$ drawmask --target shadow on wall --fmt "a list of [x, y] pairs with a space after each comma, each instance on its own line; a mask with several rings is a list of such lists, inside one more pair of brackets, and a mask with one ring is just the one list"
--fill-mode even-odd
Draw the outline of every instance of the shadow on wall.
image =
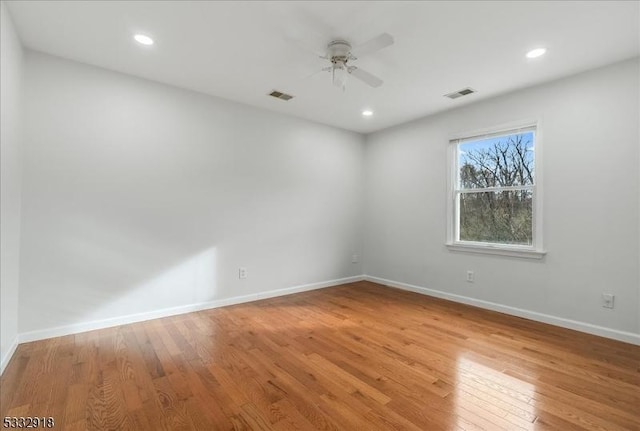
[[106, 303], [102, 303], [93, 310], [89, 310], [86, 315], [78, 316], [78, 322], [94, 321], [109, 316], [119, 317], [142, 312], [157, 311], [159, 307], [164, 309], [184, 305], [196, 304], [211, 301], [218, 298], [218, 288], [216, 267], [217, 263], [216, 248], [212, 247], [184, 260], [167, 270], [148, 280], [120, 292], [116, 297], [104, 298]]
[[[65, 221], [56, 220], [57, 229], [53, 232], [42, 232], [47, 238], [41, 242], [38, 261], [26, 261], [22, 281], [28, 288], [21, 292], [21, 333], [31, 331], [85, 323], [210, 301], [230, 293], [219, 292], [218, 249], [206, 235], [198, 235], [171, 229], [174, 223], [164, 223], [162, 233], [157, 225], [142, 226], [139, 222], [130, 220], [114, 223], [108, 217], [84, 214]], [[45, 249], [53, 243], [56, 249]]]

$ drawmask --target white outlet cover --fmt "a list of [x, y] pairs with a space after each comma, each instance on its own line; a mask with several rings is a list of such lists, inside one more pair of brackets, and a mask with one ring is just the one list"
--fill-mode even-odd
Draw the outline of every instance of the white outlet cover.
[[246, 279], [247, 277], [247, 268], [243, 267], [240, 267], [238, 273], [239, 278], [242, 279]]
[[473, 283], [474, 281], [474, 271], [467, 271], [466, 280], [468, 282]]

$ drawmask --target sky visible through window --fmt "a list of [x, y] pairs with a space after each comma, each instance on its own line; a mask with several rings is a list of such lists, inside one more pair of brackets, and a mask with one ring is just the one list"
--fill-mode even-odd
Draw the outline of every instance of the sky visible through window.
[[[479, 159], [486, 159], [483, 155], [494, 153], [500, 147], [507, 149], [507, 153], [513, 153], [513, 147], [517, 144], [522, 145], [522, 153], [523, 159], [514, 163], [530, 167], [533, 175], [535, 154], [534, 141], [534, 131], [530, 131], [522, 133], [498, 136], [459, 144], [458, 151], [458, 159], [459, 175], [462, 175], [462, 168], [466, 165], [472, 165], [479, 170], [487, 167], [481, 165]], [[511, 160], [507, 160], [504, 168], [508, 170], [516, 169]], [[528, 185], [526, 180], [522, 183], [514, 182], [510, 184], [495, 184], [495, 186], [522, 185]], [[496, 166], [496, 160], [492, 160], [492, 168]]]
[[459, 145], [459, 151], [461, 156], [467, 153], [479, 150], [492, 148], [495, 144], [508, 141], [510, 139], [515, 139], [519, 136], [521, 136], [524, 142], [528, 142], [527, 150], [527, 154], [530, 159], [529, 162], [533, 162], [534, 155], [533, 138], [533, 132], [524, 132], [526, 133], [499, 136], [480, 140], [467, 142]]

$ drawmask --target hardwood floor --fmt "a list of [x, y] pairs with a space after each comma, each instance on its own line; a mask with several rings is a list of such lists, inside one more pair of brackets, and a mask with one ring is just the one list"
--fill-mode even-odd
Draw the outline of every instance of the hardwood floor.
[[519, 429], [588, 430], [640, 430], [640, 347], [365, 282], [342, 286], [20, 345], [1, 380], [1, 416], [55, 417], [55, 430], [314, 430], [515, 430]]

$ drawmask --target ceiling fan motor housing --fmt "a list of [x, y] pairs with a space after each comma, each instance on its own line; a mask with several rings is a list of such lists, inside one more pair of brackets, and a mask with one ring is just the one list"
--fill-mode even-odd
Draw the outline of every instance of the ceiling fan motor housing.
[[350, 54], [351, 49], [351, 45], [347, 41], [341, 40], [334, 40], [328, 44], [327, 49], [329, 58], [333, 64], [345, 64], [348, 60], [352, 58]]

